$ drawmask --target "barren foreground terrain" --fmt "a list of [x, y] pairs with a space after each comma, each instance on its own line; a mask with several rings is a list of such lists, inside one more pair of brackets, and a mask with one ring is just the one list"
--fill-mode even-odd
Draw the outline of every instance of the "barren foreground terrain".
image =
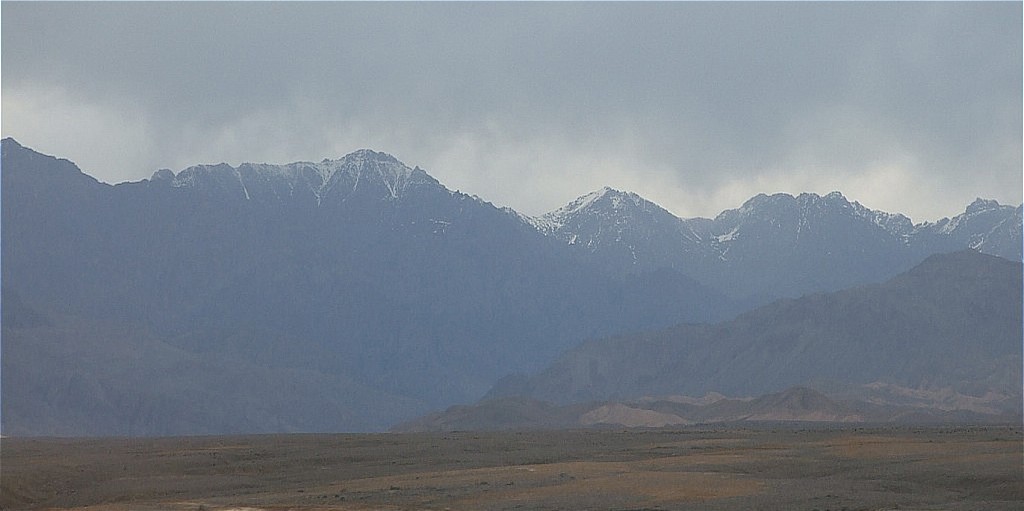
[[252, 508], [262, 510], [458, 509], [477, 510], [528, 509], [746, 509], [826, 510], [859, 509], [1019, 509], [1024, 503], [1023, 443], [1021, 427], [815, 427], [775, 425], [743, 428], [624, 431], [620, 430], [423, 434], [270, 435], [266, 436], [90, 439], [3, 438], [0, 448], [0, 509], [220, 510]]

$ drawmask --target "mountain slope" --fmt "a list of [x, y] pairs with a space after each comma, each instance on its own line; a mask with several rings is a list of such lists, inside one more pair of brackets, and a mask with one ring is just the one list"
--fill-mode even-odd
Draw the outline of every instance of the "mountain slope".
[[[499, 375], [539, 369], [558, 353], [589, 337], [727, 316], [737, 310], [727, 298], [674, 271], [616, 277], [571, 260], [564, 245], [543, 235], [517, 217], [477, 198], [450, 191], [420, 169], [410, 168], [388, 155], [363, 149], [338, 160], [283, 165], [197, 166], [179, 172], [159, 171], [149, 180], [112, 186], [94, 181], [69, 162], [40, 155], [7, 138], [3, 143], [3, 287], [32, 309], [79, 321], [101, 321], [116, 328], [147, 332], [174, 350], [149, 350], [152, 357], [196, 357], [227, 361], [256, 374], [308, 371], [409, 402], [439, 406], [479, 398]], [[337, 422], [336, 428], [380, 429], [393, 420], [370, 412], [373, 422]], [[188, 393], [194, 378], [182, 373], [164, 387]], [[315, 378], [304, 378], [294, 393], [321, 393]], [[27, 389], [14, 385], [5, 388], [14, 404]], [[196, 415], [195, 432], [209, 432], [208, 417]], [[8, 426], [22, 420], [8, 410], [3, 419]], [[163, 368], [162, 360], [146, 361]]]
[[[381, 423], [399, 420], [413, 410], [426, 411], [426, 404], [371, 388], [343, 376], [306, 369], [273, 368], [251, 364], [228, 357], [193, 354], [168, 344], [141, 328], [90, 319], [45, 315], [27, 310], [17, 297], [5, 293], [3, 327], [3, 430], [5, 435], [108, 436], [258, 433], [379, 429]], [[29, 324], [16, 318], [37, 317]]]
[[870, 211], [859, 204], [849, 202], [841, 194], [834, 192], [823, 197], [815, 194], [801, 194], [795, 197], [785, 194], [759, 195], [749, 200], [740, 208], [723, 212], [714, 219], [711, 240], [720, 258], [704, 270], [715, 287], [733, 292], [773, 297], [785, 296], [790, 297], [818, 291], [832, 291], [863, 283], [881, 280], [913, 265], [915, 256], [907, 250], [903, 239], [893, 227], [909, 224], [905, 217], [881, 217], [879, 212]]
[[701, 395], [712, 390], [734, 395], [757, 394], [820, 380], [856, 384], [883, 382], [914, 388], [948, 388], [975, 395], [994, 389], [1020, 395], [1022, 334], [1021, 264], [970, 251], [933, 256], [915, 268], [884, 283], [833, 293], [781, 300], [739, 316], [735, 320], [714, 325], [683, 325], [659, 332], [588, 342], [566, 353], [545, 370], [528, 379], [510, 380], [492, 390], [490, 396], [519, 395], [560, 403], [678, 394]]

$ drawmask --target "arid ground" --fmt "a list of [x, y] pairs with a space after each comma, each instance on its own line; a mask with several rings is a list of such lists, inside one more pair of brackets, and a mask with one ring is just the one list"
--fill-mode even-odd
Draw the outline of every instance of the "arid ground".
[[767, 425], [741, 428], [628, 431], [624, 430], [423, 434], [363, 434], [107, 439], [51, 439], [5, 438], [0, 442], [0, 509], [218, 510], [239, 509], [280, 510], [444, 509], [485, 510], [522, 509], [782, 509], [789, 510], [928, 509], [1020, 509], [1024, 503], [1024, 441], [1019, 426], [884, 427]]

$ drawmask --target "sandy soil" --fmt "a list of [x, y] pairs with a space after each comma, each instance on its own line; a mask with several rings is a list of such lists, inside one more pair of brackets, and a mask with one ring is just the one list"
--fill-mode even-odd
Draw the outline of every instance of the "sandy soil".
[[402, 510], [406, 509], [499, 510], [530, 509], [781, 509], [792, 510], [923, 509], [1020, 509], [1024, 500], [1024, 438], [1020, 427], [870, 428], [846, 427], [801, 429], [797, 426], [769, 425], [753, 428], [475, 433], [350, 435], [288, 435], [127, 439], [51, 439], [3, 438], [0, 442], [0, 509], [155, 510]]

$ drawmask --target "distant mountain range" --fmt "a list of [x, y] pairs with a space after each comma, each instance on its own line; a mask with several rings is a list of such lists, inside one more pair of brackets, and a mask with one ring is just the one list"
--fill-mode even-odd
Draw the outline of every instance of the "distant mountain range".
[[1022, 248], [1021, 235], [1022, 207], [1003, 206], [994, 201], [978, 199], [952, 219], [914, 224], [906, 216], [868, 209], [836, 192], [823, 196], [807, 193], [794, 197], [786, 194], [757, 195], [737, 209], [724, 211], [715, 218], [681, 219], [635, 194], [604, 188], [536, 219], [526, 219], [541, 231], [566, 243], [582, 258], [611, 271], [648, 271], [660, 268], [674, 268], [734, 297], [765, 302], [778, 297], [794, 297], [813, 292], [837, 290], [867, 282], [879, 282], [918, 263], [929, 255], [969, 248], [1013, 260], [1021, 260]]
[[869, 387], [862, 389], [866, 397], [836, 399], [808, 387], [793, 387], [779, 392], [771, 393], [754, 398], [730, 398], [714, 392], [700, 399], [683, 396], [650, 397], [623, 401], [601, 401], [559, 405], [523, 397], [505, 397], [484, 400], [474, 405], [459, 405], [396, 425], [390, 430], [396, 432], [436, 432], [459, 431], [577, 429], [587, 428], [656, 428], [727, 423], [735, 424], [762, 423], [870, 423], [928, 424], [966, 422], [977, 423], [1018, 423], [1021, 413], [985, 407], [981, 412], [970, 408], [943, 408], [935, 403], [897, 404], [878, 400]]
[[1021, 260], [1021, 209], [980, 200], [952, 219], [914, 226], [905, 217], [870, 211], [838, 195], [759, 196], [713, 219], [680, 219], [637, 195], [603, 189], [540, 218], [531, 218], [444, 187], [420, 168], [410, 168], [388, 154], [364, 150], [320, 163], [208, 165], [156, 172], [151, 179], [112, 186], [98, 182], [69, 161], [43, 155], [5, 138], [2, 143], [3, 432], [13, 434], [167, 434], [237, 432], [378, 430], [431, 409], [479, 399], [502, 375], [537, 372], [583, 340], [666, 328], [676, 324], [719, 322], [774, 299], [883, 281], [935, 253], [968, 248]]
[[[677, 394], [700, 395], [713, 391], [734, 395], [754, 395], [818, 381], [861, 385], [880, 381], [910, 388], [945, 388], [968, 395], [992, 391], [1013, 396], [1020, 396], [1022, 332], [1021, 264], [970, 250], [933, 256], [914, 268], [888, 281], [837, 292], [779, 300], [719, 324], [684, 324], [664, 330], [593, 340], [568, 351], [546, 369], [528, 378], [508, 378], [491, 392], [491, 396], [516, 395], [560, 403], [566, 403]], [[1011, 399], [1012, 406], [1020, 407], [1020, 399]]]

